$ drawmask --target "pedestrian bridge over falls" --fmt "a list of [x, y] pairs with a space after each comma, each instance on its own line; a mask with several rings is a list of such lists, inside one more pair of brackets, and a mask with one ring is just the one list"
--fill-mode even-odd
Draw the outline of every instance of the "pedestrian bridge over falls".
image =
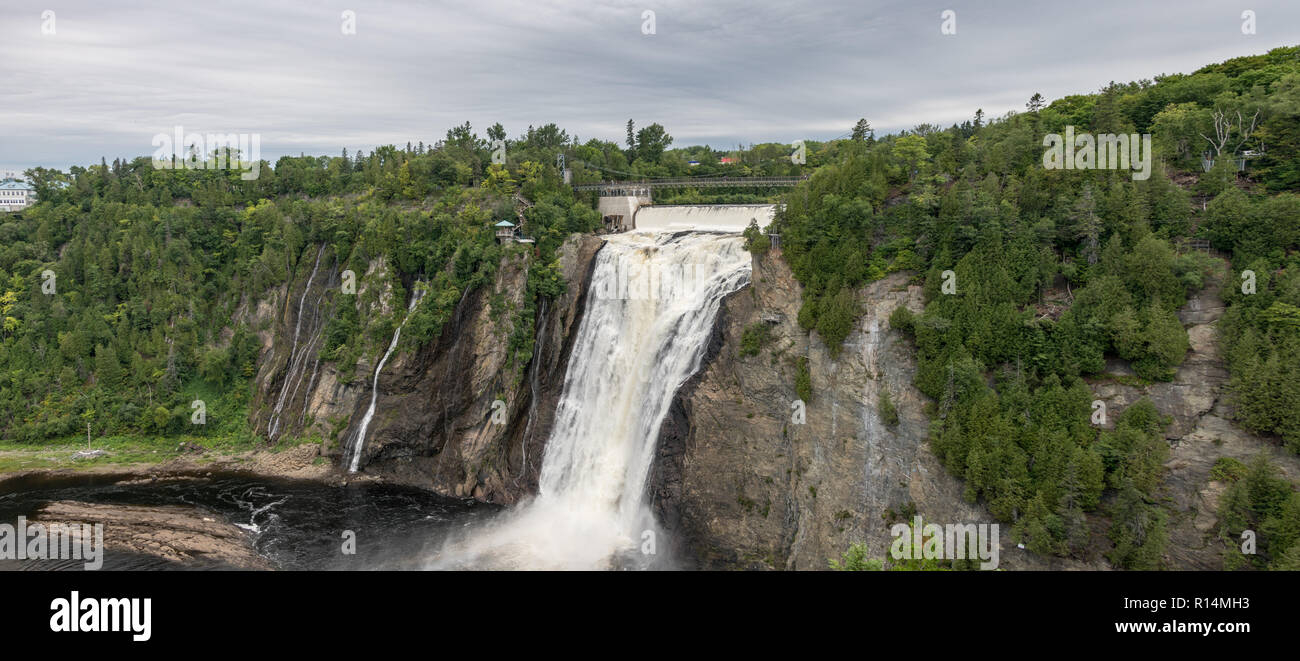
[[791, 187], [810, 178], [806, 176], [770, 177], [684, 177], [653, 179], [637, 181], [608, 181], [596, 183], [578, 184], [574, 186], [575, 190], [596, 190], [603, 196], [621, 196], [650, 195], [650, 191], [656, 188], [723, 188], [746, 187], [752, 188]]

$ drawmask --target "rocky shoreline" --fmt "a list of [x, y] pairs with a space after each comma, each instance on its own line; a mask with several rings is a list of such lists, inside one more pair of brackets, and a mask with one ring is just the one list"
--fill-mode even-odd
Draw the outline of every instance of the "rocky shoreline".
[[31, 523], [54, 524], [92, 521], [102, 525], [104, 549], [151, 556], [187, 567], [231, 568], [245, 570], [271, 570], [271, 564], [253, 548], [251, 536], [233, 524], [223, 521], [195, 506], [168, 505], [164, 506], [113, 505], [72, 501], [56, 501], [43, 506], [30, 518]]

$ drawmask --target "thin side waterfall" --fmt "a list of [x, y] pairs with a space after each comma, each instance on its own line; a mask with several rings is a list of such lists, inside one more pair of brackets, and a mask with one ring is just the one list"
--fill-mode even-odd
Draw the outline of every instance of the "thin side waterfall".
[[308, 352], [305, 345], [300, 353], [298, 347], [305, 301], [311, 291], [311, 287], [318, 270], [320, 258], [326, 245], [322, 244], [318, 250], [312, 271], [306, 283], [299, 301], [298, 310], [295, 322], [295, 330], [289, 358], [286, 365], [287, 371], [275, 406], [269, 421], [268, 439], [274, 439], [282, 421], [281, 416], [291, 382], [296, 382], [295, 373], [300, 372], [299, 365], [305, 366], [305, 356]]
[[384, 366], [396, 347], [400, 338], [401, 331], [412, 312], [424, 294], [424, 290], [417, 285], [408, 306], [407, 315], [397, 327], [389, 346], [376, 366], [372, 380], [372, 391], [369, 406], [355, 435], [348, 459], [349, 472], [355, 472], [359, 469], [359, 465], [368, 427], [374, 415], [376, 409], [378, 389], [378, 380]]
[[314, 317], [315, 331], [309, 338], [303, 352], [304, 359], [293, 389], [289, 395], [288, 402], [292, 405], [303, 382], [303, 378], [306, 374], [306, 361], [311, 356], [315, 356], [311, 375], [307, 380], [307, 388], [303, 394], [303, 402], [299, 425], [304, 424], [310, 403], [311, 390], [320, 361], [319, 350], [324, 340], [324, 332], [326, 324], [322, 322], [323, 310], [322, 306], [329, 284], [328, 280], [326, 286], [317, 298], [313, 309], [317, 312]]
[[443, 544], [426, 565], [430, 568], [540, 568], [563, 569], [640, 568], [656, 563], [650, 547], [665, 548], [645, 496], [658, 433], [676, 391], [699, 367], [723, 297], [749, 283], [751, 260], [736, 234], [635, 232], [610, 236], [598, 255], [584, 315], [575, 339], [552, 431], [544, 450], [538, 496], [503, 515]]
[[883, 376], [878, 367], [878, 357], [880, 345], [883, 340], [879, 322], [876, 315], [872, 314], [864, 334], [862, 345], [863, 361], [867, 375], [864, 384], [863, 398], [864, 402], [864, 414], [863, 425], [869, 459], [867, 463], [868, 479], [880, 479], [885, 468], [876, 458], [885, 430], [879, 411], [879, 397], [881, 389], [886, 386], [881, 382]]
[[529, 413], [521, 444], [521, 464], [520, 477], [526, 476], [528, 467], [527, 446], [531, 438], [539, 395], [539, 374], [542, 369], [542, 351], [545, 346], [546, 340], [548, 301], [543, 299], [539, 306], [538, 336], [534, 345], [534, 352], [531, 360], [530, 393]]

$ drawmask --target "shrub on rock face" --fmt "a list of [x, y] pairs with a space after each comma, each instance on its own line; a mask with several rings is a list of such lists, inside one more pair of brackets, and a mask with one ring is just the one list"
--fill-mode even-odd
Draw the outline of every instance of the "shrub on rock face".
[[860, 312], [859, 306], [853, 291], [846, 287], [841, 289], [821, 307], [821, 314], [817, 321], [816, 330], [826, 344], [832, 355], [836, 356], [840, 352], [843, 341], [852, 330]]
[[803, 402], [807, 403], [811, 402], [812, 394], [810, 373], [808, 368], [807, 359], [804, 357], [799, 357], [797, 363], [796, 383], [795, 384], [796, 393]]
[[754, 356], [759, 354], [762, 348], [770, 338], [770, 332], [766, 323], [760, 321], [747, 326], [742, 334], [740, 356]]
[[867, 544], [854, 543], [841, 556], [840, 560], [828, 559], [829, 569], [837, 571], [882, 571], [884, 568], [882, 559], [869, 557], [869, 550]]
[[887, 388], [881, 387], [878, 396], [877, 410], [881, 419], [886, 425], [893, 426], [897, 425], [900, 420], [896, 406], [893, 404], [891, 395]]
[[1215, 481], [1228, 482], [1235, 481], [1241, 478], [1247, 472], [1247, 468], [1245, 464], [1239, 460], [1231, 457], [1220, 457], [1211, 468], [1210, 478]]
[[925, 265], [923, 261], [910, 249], [902, 249], [895, 257], [888, 267], [887, 272], [907, 271], [905, 270], [919, 271], [923, 269]]
[[767, 252], [771, 246], [770, 238], [765, 235], [760, 228], [755, 220], [751, 219], [749, 226], [744, 230], [743, 235], [746, 239], [745, 248], [752, 253], [761, 255]]
[[910, 337], [914, 337], [915, 333], [915, 319], [913, 313], [904, 305], [901, 304], [894, 309], [889, 318], [890, 327], [898, 330], [904, 333]]

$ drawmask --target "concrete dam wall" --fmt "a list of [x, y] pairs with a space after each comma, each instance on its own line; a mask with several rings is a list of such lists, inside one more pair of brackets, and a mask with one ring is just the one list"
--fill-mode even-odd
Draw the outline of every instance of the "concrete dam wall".
[[643, 196], [603, 196], [598, 199], [598, 210], [605, 222], [606, 228], [616, 231], [625, 231], [633, 228], [633, 220], [639, 208], [652, 203], [648, 194]]

